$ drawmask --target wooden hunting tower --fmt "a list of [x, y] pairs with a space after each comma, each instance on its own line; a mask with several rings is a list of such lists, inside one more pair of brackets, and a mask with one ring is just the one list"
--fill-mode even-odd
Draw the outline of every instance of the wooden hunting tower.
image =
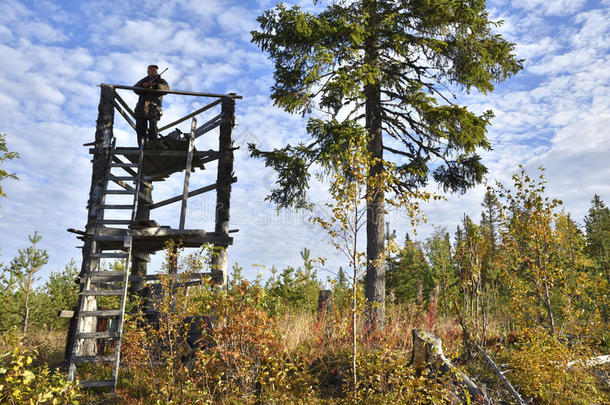
[[[181, 96], [195, 96], [214, 101], [171, 123], [159, 128], [159, 140], [145, 142], [140, 148], [118, 146], [113, 131], [115, 109], [135, 131], [134, 113], [116, 90], [134, 90], [134, 87], [101, 83], [101, 95], [99, 104], [95, 141], [89, 144], [93, 167], [88, 205], [88, 217], [85, 231], [69, 229], [83, 241], [79, 300], [68, 335], [66, 353], [70, 381], [78, 377], [78, 365], [92, 362], [114, 365], [112, 379], [80, 381], [84, 387], [115, 387], [117, 382], [125, 308], [128, 294], [143, 294], [146, 284], [159, 279], [159, 274], [148, 274], [147, 269], [150, 254], [164, 249], [168, 241], [172, 240], [188, 248], [211, 244], [215, 247], [211, 277], [217, 287], [227, 284], [227, 248], [232, 242], [229, 232], [229, 217], [231, 184], [237, 180], [233, 175], [233, 146], [232, 133], [234, 125], [235, 100], [242, 96], [165, 90], [161, 92], [142, 88], [138, 90]], [[216, 189], [215, 228], [211, 233], [202, 229], [185, 229], [187, 199], [191, 197]], [[156, 202], [152, 198], [153, 183], [164, 181], [172, 174], [185, 171], [183, 193], [175, 197]], [[204, 164], [218, 160], [216, 183], [189, 192], [190, 173], [196, 169], [204, 169]], [[159, 226], [150, 215], [157, 208], [181, 202], [179, 227]], [[197, 151], [194, 146], [195, 140], [219, 126], [218, 150]], [[99, 309], [97, 299], [101, 296], [117, 296], [121, 302], [119, 309]], [[101, 266], [101, 259], [124, 259], [123, 271], [106, 271]], [[202, 125], [197, 126], [196, 115], [220, 107], [220, 113]], [[114, 340], [114, 354], [98, 353], [100, 341]], [[178, 129], [164, 135], [162, 133], [192, 118], [190, 133], [181, 133]], [[176, 273], [169, 275], [183, 283], [201, 280], [203, 274], [190, 274], [188, 281]], [[128, 203], [109, 203], [107, 198], [128, 198]], [[129, 213], [129, 219], [116, 219], [121, 211]]]

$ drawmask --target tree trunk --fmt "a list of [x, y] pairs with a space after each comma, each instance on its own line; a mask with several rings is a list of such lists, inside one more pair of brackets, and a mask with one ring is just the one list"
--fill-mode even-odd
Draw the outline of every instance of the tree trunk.
[[30, 308], [29, 304], [29, 300], [31, 289], [31, 273], [28, 273], [25, 289], [25, 304], [24, 319], [22, 332], [23, 332], [24, 336], [27, 332], [29, 317]]
[[555, 328], [554, 319], [551, 306], [548, 284], [545, 277], [544, 283], [545, 305], [547, 311], [552, 334], [555, 335]]
[[[147, 273], [148, 252], [144, 251], [139, 251], [134, 248], [133, 250], [131, 268], [130, 274], [134, 276], [144, 277]], [[150, 220], [150, 203], [141, 197], [138, 197], [138, 205], [135, 218], [139, 223], [145, 223]], [[129, 286], [129, 294], [135, 296], [142, 296], [145, 291], [146, 283], [144, 279], [132, 281]], [[152, 200], [152, 193], [153, 187], [151, 183], [142, 182], [140, 185], [140, 193], [147, 198]]]
[[[219, 133], [219, 152], [216, 197], [215, 231], [217, 235], [224, 236], [228, 236], [230, 211], [231, 179], [233, 175], [233, 159], [234, 161], [232, 132], [235, 124], [235, 99], [226, 96], [222, 101], [222, 106], [223, 122], [220, 126]], [[226, 245], [215, 245], [212, 261], [212, 279], [217, 287], [227, 288], [228, 284], [228, 253]]]
[[[367, 182], [367, 263], [365, 291], [368, 306], [367, 313], [367, 323], [370, 330], [379, 329], [385, 322], [385, 262], [383, 258], [384, 245], [385, 241], [384, 234], [385, 215], [384, 206], [384, 193], [375, 183], [375, 178], [383, 172], [383, 149], [382, 126], [381, 91], [379, 78], [374, 83], [366, 85], [364, 90], [366, 99], [365, 105], [366, 125], [370, 139], [367, 148], [374, 162], [369, 172], [369, 178]], [[368, 30], [372, 34], [366, 39], [365, 62], [371, 66], [378, 65], [378, 54], [377, 39], [374, 33], [376, 29], [376, 1], [365, 1], [364, 9], [369, 13]]]

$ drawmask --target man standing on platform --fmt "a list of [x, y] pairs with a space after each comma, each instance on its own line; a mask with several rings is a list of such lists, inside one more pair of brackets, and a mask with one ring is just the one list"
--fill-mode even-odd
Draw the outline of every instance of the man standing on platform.
[[[157, 122], [160, 118], [162, 114], [162, 105], [163, 93], [154, 93], [141, 90], [134, 90], [134, 92], [140, 96], [135, 109], [136, 125], [136, 129], [138, 140], [138, 147], [146, 140], [150, 140], [157, 139]], [[161, 76], [158, 72], [158, 65], [149, 65], [147, 71], [147, 76], [137, 82], [134, 87], [146, 88], [156, 90], [169, 90], [170, 88], [167, 82]]]

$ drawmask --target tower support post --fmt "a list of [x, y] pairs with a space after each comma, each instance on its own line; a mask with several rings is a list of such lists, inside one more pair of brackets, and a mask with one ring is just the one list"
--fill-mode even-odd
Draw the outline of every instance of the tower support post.
[[[105, 194], [104, 194], [107, 169], [111, 143], [113, 138], [114, 110], [114, 89], [107, 85], [102, 85], [101, 88], [95, 136], [90, 193], [87, 205], [88, 213], [84, 243], [82, 250], [82, 264], [80, 274], [82, 280], [84, 275], [92, 272], [99, 271], [100, 259], [92, 256], [93, 252], [102, 252], [97, 242], [93, 239], [96, 223], [102, 214], [102, 207], [105, 201]], [[96, 332], [97, 318], [93, 317], [88, 317], [77, 323], [79, 328], [70, 328], [68, 335], [66, 348], [72, 347], [76, 333], [85, 332]], [[76, 343], [76, 354], [81, 355], [95, 355], [96, 347], [94, 339]], [[95, 296], [84, 296], [79, 294], [79, 300], [78, 305], [82, 310], [89, 311], [97, 310], [97, 300]], [[91, 287], [81, 283], [79, 293]], [[71, 354], [66, 350], [65, 358], [68, 359]]]
[[[217, 177], [217, 185], [215, 221], [215, 233], [220, 236], [228, 236], [229, 226], [231, 185], [231, 180], [233, 176], [233, 143], [232, 134], [235, 123], [235, 99], [232, 97], [223, 97], [222, 102], [222, 111], [223, 121], [220, 126], [219, 143], [219, 155]], [[220, 287], [226, 286], [228, 281], [228, 254], [226, 245], [215, 245], [214, 248], [212, 266], [212, 278], [215, 284]]]

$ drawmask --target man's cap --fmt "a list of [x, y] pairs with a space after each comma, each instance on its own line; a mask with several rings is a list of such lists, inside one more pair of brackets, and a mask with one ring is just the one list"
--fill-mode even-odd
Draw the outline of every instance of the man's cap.
[[158, 66], [153, 64], [152, 64], [147, 67], [149, 68], [153, 68], [158, 70]]

